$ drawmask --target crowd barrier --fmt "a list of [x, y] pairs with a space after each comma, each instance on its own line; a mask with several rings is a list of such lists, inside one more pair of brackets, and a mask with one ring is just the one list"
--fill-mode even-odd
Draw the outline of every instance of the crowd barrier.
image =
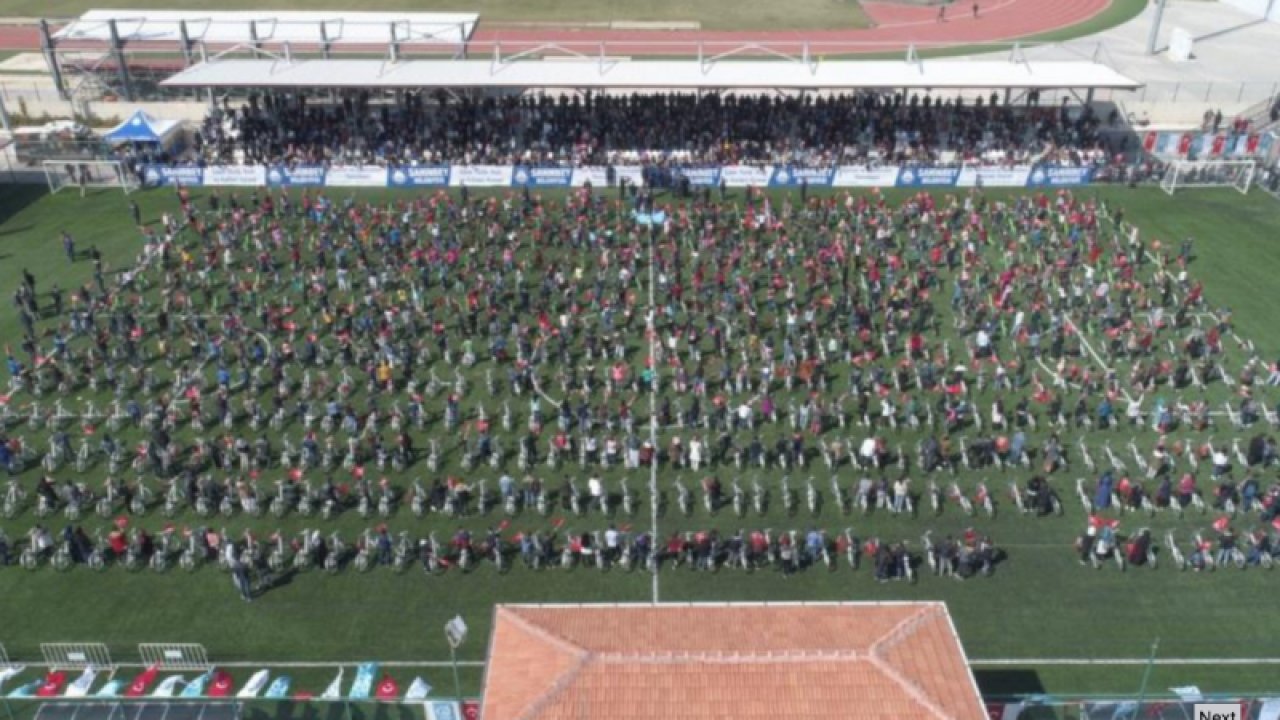
[[1177, 699], [1149, 698], [1142, 701], [1127, 699], [1070, 700], [1051, 698], [1031, 698], [1020, 701], [985, 703], [989, 720], [1198, 720], [1202, 718], [1232, 718], [1236, 720], [1280, 720], [1280, 698], [1252, 698], [1215, 696], [1196, 699]]
[[[646, 185], [646, 168], [636, 165], [557, 167], [482, 165], [365, 166], [234, 166], [145, 165], [141, 172], [147, 185], [275, 187], [358, 187], [381, 188], [504, 187], [554, 188], [580, 187], [588, 183], [595, 187], [605, 187], [624, 180], [633, 185]], [[693, 187], [784, 187], [913, 188], [984, 187], [1056, 187], [1089, 185], [1093, 179], [1093, 167], [1042, 165], [938, 167], [896, 166], [874, 167], [858, 166], [814, 167], [726, 165], [662, 169], [664, 182], [675, 182], [685, 178]]]

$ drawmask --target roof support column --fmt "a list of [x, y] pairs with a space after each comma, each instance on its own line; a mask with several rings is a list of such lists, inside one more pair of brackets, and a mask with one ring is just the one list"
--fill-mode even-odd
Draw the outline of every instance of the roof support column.
[[260, 42], [257, 30], [256, 20], [250, 20], [249, 27], [250, 43], [253, 53], [254, 58], [256, 59], [260, 57], [259, 51], [261, 50], [262, 43]]
[[38, 24], [40, 35], [41, 49], [59, 97], [67, 100], [67, 94], [62, 73], [55, 49], [55, 43], [50, 34], [47, 21], [41, 19]]
[[179, 20], [180, 43], [184, 61], [184, 66], [189, 67], [192, 63], [191, 43], [186, 20]]
[[126, 101], [133, 102], [135, 99], [128, 67], [124, 57], [123, 44], [120, 39], [116, 19], [110, 19], [108, 23], [112, 53], [116, 62], [123, 93]]
[[331, 43], [329, 38], [325, 21], [320, 21], [319, 28], [321, 40], [321, 55], [324, 60], [330, 60], [330, 55]]
[[397, 35], [396, 22], [392, 21], [389, 25], [390, 33], [390, 40], [389, 49], [391, 62], [395, 63], [399, 61], [399, 43]]

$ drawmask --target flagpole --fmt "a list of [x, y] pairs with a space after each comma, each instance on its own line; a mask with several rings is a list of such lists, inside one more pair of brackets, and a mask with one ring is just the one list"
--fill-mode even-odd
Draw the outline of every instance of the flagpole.
[[1159, 644], [1159, 639], [1157, 636], [1153, 641], [1147, 663], [1144, 671], [1139, 690], [1136, 712], [1136, 716], [1140, 716], [1145, 699], [1148, 682], [1153, 668]]
[[455, 697], [459, 703], [462, 701], [462, 697], [460, 689], [460, 684], [458, 668], [456, 656], [456, 649], [451, 644], [451, 660], [453, 676], [455, 687]]

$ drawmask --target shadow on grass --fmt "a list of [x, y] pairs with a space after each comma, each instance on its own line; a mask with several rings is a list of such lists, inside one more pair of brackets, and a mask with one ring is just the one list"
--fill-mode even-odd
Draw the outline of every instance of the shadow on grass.
[[[48, 188], [40, 185], [22, 184], [7, 184], [0, 187], [4, 188], [0, 195], [0, 228], [11, 218], [27, 207], [48, 194]], [[34, 228], [30, 226], [5, 229], [0, 232], [0, 237], [28, 232]]]
[[1005, 698], [1044, 694], [1045, 689], [1036, 671], [1023, 668], [994, 668], [990, 669], [977, 669], [973, 671], [980, 693], [987, 698]]

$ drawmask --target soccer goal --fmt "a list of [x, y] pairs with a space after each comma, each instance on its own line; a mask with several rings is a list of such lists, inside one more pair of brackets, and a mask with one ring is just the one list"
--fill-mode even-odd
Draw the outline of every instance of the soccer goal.
[[55, 194], [66, 188], [79, 188], [82, 195], [87, 188], [120, 188], [126, 195], [139, 187], [136, 180], [121, 162], [101, 160], [91, 161], [63, 161], [49, 160], [42, 163], [51, 193]]
[[1251, 160], [1205, 160], [1201, 161], [1175, 161], [1168, 166], [1161, 180], [1161, 188], [1170, 195], [1184, 188], [1232, 187], [1242, 194], [1246, 194], [1252, 186], [1256, 170], [1256, 163]]

